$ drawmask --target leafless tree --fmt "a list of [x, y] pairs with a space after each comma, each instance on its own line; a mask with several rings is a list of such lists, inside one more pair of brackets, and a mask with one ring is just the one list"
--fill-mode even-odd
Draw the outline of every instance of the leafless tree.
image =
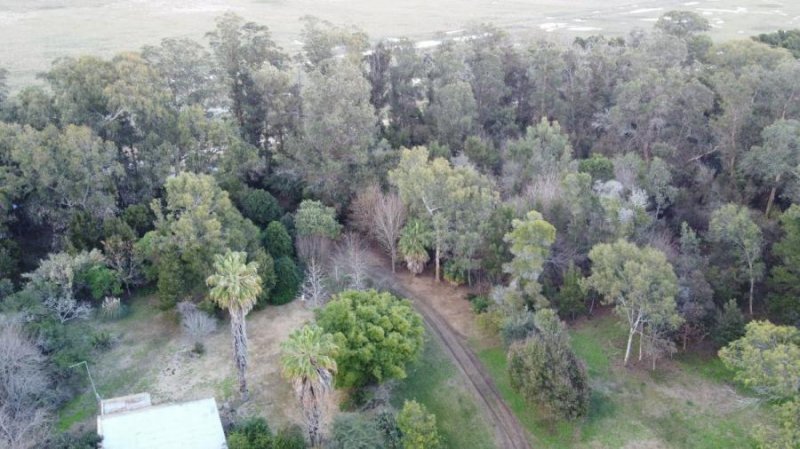
[[46, 437], [49, 420], [49, 406], [44, 394], [49, 390], [49, 382], [44, 370], [44, 358], [37, 348], [24, 334], [20, 326], [16, 322], [0, 317], [0, 447], [11, 449], [25, 449], [41, 447]]
[[91, 312], [91, 308], [88, 304], [80, 302], [70, 296], [49, 296], [44, 301], [44, 305], [59, 321], [62, 324], [72, 320], [88, 318]]
[[390, 255], [393, 271], [395, 271], [397, 256], [397, 243], [406, 218], [406, 209], [400, 197], [395, 193], [383, 193], [377, 185], [373, 185], [358, 194], [351, 207], [351, 220], [354, 227], [367, 235], [378, 243]]
[[362, 238], [357, 233], [348, 233], [343, 236], [332, 259], [331, 273], [337, 285], [350, 289], [358, 290], [362, 290], [366, 289], [367, 271], [371, 262], [366, 245]]
[[325, 304], [329, 296], [329, 293], [326, 287], [327, 277], [320, 263], [313, 260], [307, 265], [305, 278], [301, 290], [302, 297], [308, 306], [316, 308]]
[[350, 223], [353, 228], [366, 235], [370, 235], [373, 226], [374, 214], [378, 200], [382, 193], [380, 188], [376, 183], [371, 185], [359, 191], [350, 206]]
[[389, 193], [387, 194], [381, 194], [376, 204], [374, 212], [372, 234], [375, 239], [391, 257], [392, 269], [394, 273], [396, 262], [398, 256], [397, 251], [397, 247], [400, 234], [406, 219], [406, 209], [400, 197], [395, 193]]
[[302, 236], [298, 235], [296, 239], [296, 248], [298, 257], [307, 263], [314, 261], [321, 263], [326, 262], [330, 255], [332, 243], [331, 239], [327, 237], [318, 235]]
[[187, 301], [183, 301], [176, 306], [181, 316], [181, 326], [185, 334], [195, 345], [202, 344], [207, 336], [214, 332], [217, 327], [217, 322], [213, 317], [201, 310], [199, 310], [195, 304]]

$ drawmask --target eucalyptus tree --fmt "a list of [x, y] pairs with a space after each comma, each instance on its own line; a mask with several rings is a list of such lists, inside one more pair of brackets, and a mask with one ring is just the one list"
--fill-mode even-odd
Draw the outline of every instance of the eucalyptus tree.
[[745, 275], [749, 282], [749, 314], [753, 314], [754, 291], [755, 283], [762, 278], [764, 270], [763, 263], [761, 259], [763, 242], [762, 231], [750, 216], [750, 211], [745, 207], [733, 204], [726, 204], [713, 212], [709, 225], [709, 237], [711, 241], [721, 245], [729, 256], [735, 269]]
[[358, 66], [348, 60], [327, 62], [325, 71], [318, 69], [309, 74], [309, 82], [303, 86], [303, 109], [302, 136], [288, 149], [289, 157], [283, 165], [283, 169], [297, 174], [305, 183], [307, 190], [331, 204], [343, 204], [359, 186], [369, 157], [369, 151], [374, 143], [377, 130], [377, 117], [370, 101], [370, 86]]
[[638, 332], [644, 337], [645, 325], [660, 328], [676, 329], [682, 321], [677, 309], [675, 299], [678, 287], [677, 278], [670, 264], [663, 253], [651, 247], [640, 248], [624, 239], [611, 244], [602, 243], [594, 246], [588, 255], [592, 265], [592, 274], [584, 280], [583, 287], [593, 289], [603, 296], [603, 303], [615, 306], [615, 313], [624, 319], [628, 326], [628, 336], [624, 359], [626, 366], [629, 361], [633, 339]]
[[239, 127], [243, 138], [252, 145], [261, 146], [267, 137], [264, 128], [266, 121], [266, 104], [263, 100], [263, 95], [255, 79], [257, 72], [269, 64], [280, 69], [287, 58], [273, 40], [268, 27], [252, 22], [247, 22], [235, 13], [229, 12], [217, 18], [215, 30], [206, 34], [209, 41], [219, 74], [226, 82], [231, 105], [231, 111]]
[[800, 174], [800, 121], [794, 120], [779, 120], [762, 131], [762, 145], [752, 147], [747, 154], [743, 166], [743, 171], [759, 180], [766, 187], [771, 188], [764, 215], [769, 215], [775, 200], [777, 191], [780, 187], [786, 196], [794, 200], [800, 199], [800, 186], [797, 182], [797, 178]]
[[556, 230], [552, 225], [543, 219], [541, 213], [532, 210], [528, 212], [524, 220], [514, 219], [512, 223], [512, 230], [505, 236], [505, 240], [513, 257], [510, 262], [504, 265], [504, 271], [511, 276], [512, 283], [516, 284], [535, 305], [540, 306], [545, 305], [547, 300], [542, 296], [539, 278], [550, 253], [551, 246], [555, 242]]

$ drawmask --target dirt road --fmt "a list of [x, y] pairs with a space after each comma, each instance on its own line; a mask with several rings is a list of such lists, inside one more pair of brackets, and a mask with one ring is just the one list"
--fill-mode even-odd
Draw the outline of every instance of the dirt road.
[[399, 278], [393, 274], [389, 268], [376, 263], [370, 269], [370, 277], [380, 286], [412, 301], [415, 307], [423, 317], [430, 331], [441, 343], [444, 351], [450, 356], [465, 378], [467, 387], [474, 395], [485, 420], [494, 430], [497, 447], [501, 449], [531, 449], [527, 434], [502, 398], [496, 386], [475, 354], [468, 346], [466, 342], [436, 310], [434, 299], [427, 295], [419, 295], [399, 282]]

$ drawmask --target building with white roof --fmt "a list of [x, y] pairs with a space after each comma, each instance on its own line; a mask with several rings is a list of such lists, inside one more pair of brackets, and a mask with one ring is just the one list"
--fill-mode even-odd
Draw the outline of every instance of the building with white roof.
[[101, 413], [97, 419], [97, 432], [103, 439], [101, 444], [104, 449], [227, 449], [226, 440], [214, 398], [174, 404], [152, 405], [149, 394], [144, 393], [101, 401]]

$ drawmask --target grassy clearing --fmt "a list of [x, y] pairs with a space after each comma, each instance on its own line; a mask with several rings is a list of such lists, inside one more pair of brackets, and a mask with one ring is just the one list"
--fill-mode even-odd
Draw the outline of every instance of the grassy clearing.
[[[120, 362], [113, 350], [108, 353], [100, 354], [88, 364], [95, 380], [98, 393], [103, 398], [107, 398], [127, 394], [133, 391], [147, 391], [152, 384], [152, 377], [148, 375], [148, 365], [146, 361], [150, 352], [163, 346], [167, 342], [162, 338], [156, 338], [145, 342], [131, 353], [133, 361], [127, 364], [126, 369], [117, 370], [113, 368]], [[98, 405], [87, 381], [87, 387], [85, 391], [68, 402], [59, 410], [56, 426], [59, 431], [65, 431], [77, 424], [87, 422], [98, 413]], [[142, 294], [131, 301], [129, 312], [121, 319], [110, 323], [96, 322], [98, 329], [109, 333], [119, 340], [129, 327], [136, 323], [152, 319], [159, 311], [149, 304], [151, 298]]]
[[429, 339], [426, 343], [422, 358], [408, 370], [408, 377], [398, 384], [393, 391], [392, 402], [395, 407], [402, 407], [404, 400], [415, 400], [426, 406], [437, 418], [437, 423], [444, 440], [446, 449], [493, 449], [494, 447], [490, 430], [483, 422], [473, 398], [460, 384], [461, 378], [456, 368], [442, 351], [437, 341]]
[[[235, 367], [231, 360], [230, 334], [224, 322], [220, 322], [217, 331], [205, 340], [206, 351], [201, 357], [191, 353], [191, 343], [182, 335], [175, 312], [159, 310], [151, 292], [143, 292], [131, 301], [129, 313], [120, 320], [108, 322], [95, 321], [92, 326], [111, 335], [114, 345], [108, 350], [96, 355], [89, 365], [101, 398], [107, 398], [142, 392], [150, 393], [154, 404], [176, 402], [213, 397], [220, 403], [237, 401]], [[277, 427], [287, 424], [301, 422], [300, 412], [290, 384], [280, 377], [278, 361], [279, 345], [293, 330], [309, 320], [313, 314], [299, 304], [294, 303], [283, 306], [268, 308], [248, 314], [248, 335], [250, 342], [250, 365], [248, 371], [252, 396], [247, 403], [236, 405], [242, 416], [253, 415], [265, 416], [271, 424]], [[87, 383], [86, 390], [60, 409], [56, 425], [60, 430], [79, 429], [92, 430], [98, 405]]]
[[479, 356], [495, 380], [504, 398], [522, 423], [532, 433], [534, 447], [563, 448], [581, 448], [660, 447], [704, 449], [754, 447], [750, 434], [755, 424], [768, 420], [766, 410], [756, 401], [730, 386], [731, 375], [716, 357], [693, 354], [683, 355], [674, 361], [663, 363], [654, 373], [643, 367], [624, 368], [621, 364], [625, 333], [614, 316], [604, 316], [580, 323], [570, 331], [574, 350], [586, 363], [593, 389], [589, 415], [576, 423], [554, 422], [541, 416], [536, 409], [525, 404], [510, 387], [506, 373], [506, 359], [504, 349], [497, 347], [481, 351]]

